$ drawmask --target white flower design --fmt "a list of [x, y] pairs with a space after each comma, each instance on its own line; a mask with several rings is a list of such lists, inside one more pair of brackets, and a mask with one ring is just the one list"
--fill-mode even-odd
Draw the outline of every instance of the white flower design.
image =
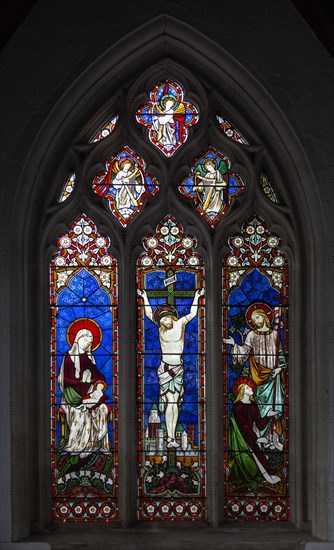
[[235, 256], [230, 256], [227, 261], [228, 265], [232, 266], [233, 267], [238, 265], [239, 261], [237, 257]]
[[59, 242], [61, 248], [68, 248], [71, 244], [71, 239], [67, 236], [65, 236], [61, 238]]
[[152, 263], [152, 259], [150, 257], [146, 256], [142, 259], [142, 262], [141, 260], [142, 265], [146, 267], [151, 265]]
[[188, 237], [187, 237], [182, 240], [182, 242], [183, 246], [187, 249], [191, 248], [193, 245], [193, 240]]
[[150, 237], [152, 238], [149, 238], [147, 242], [147, 246], [152, 249], [156, 247], [158, 243], [157, 239], [154, 238], [154, 237]]
[[112, 260], [111, 260], [110, 256], [105, 255], [105, 256], [102, 257], [101, 260], [102, 265], [107, 266], [111, 265]]

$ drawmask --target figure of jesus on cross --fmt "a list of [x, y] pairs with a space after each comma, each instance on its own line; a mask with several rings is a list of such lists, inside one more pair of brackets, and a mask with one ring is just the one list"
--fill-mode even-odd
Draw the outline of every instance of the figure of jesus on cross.
[[138, 295], [143, 299], [144, 310], [147, 317], [158, 326], [160, 343], [162, 355], [161, 362], [157, 372], [160, 387], [159, 404], [159, 409], [161, 414], [165, 414], [165, 418], [167, 431], [167, 449], [176, 448], [180, 446], [175, 437], [176, 428], [178, 421], [179, 411], [182, 401], [184, 392], [183, 377], [184, 373], [182, 355], [184, 349], [185, 335], [185, 326], [197, 315], [199, 298], [204, 295], [204, 288], [195, 291], [194, 298], [188, 314], [178, 319], [178, 313], [176, 308], [172, 304], [160, 305], [153, 312], [145, 290], [137, 289]]

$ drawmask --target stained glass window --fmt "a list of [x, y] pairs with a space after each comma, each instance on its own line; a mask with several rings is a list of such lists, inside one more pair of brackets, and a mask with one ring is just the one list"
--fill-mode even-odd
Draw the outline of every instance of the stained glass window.
[[100, 141], [104, 139], [114, 132], [118, 119], [118, 115], [113, 116], [108, 122], [103, 125], [98, 132], [94, 134], [94, 138], [90, 139], [90, 143], [92, 143]]
[[243, 191], [244, 183], [240, 175], [229, 170], [231, 164], [228, 157], [213, 147], [209, 147], [200, 158], [196, 159], [192, 164], [192, 168], [191, 172], [183, 181], [179, 188], [180, 192], [186, 196], [193, 199], [197, 209], [202, 217], [207, 221], [210, 226], [214, 227], [221, 218], [227, 211], [232, 198], [238, 195]]
[[83, 213], [73, 223], [68, 234], [61, 235], [58, 240], [59, 251], [52, 258], [50, 269], [51, 292], [50, 301], [52, 326], [51, 341], [51, 391], [52, 475], [53, 517], [56, 522], [77, 521], [114, 521], [117, 516], [117, 422], [118, 392], [117, 369], [117, 261], [108, 251], [111, 239], [98, 233], [94, 223]]
[[59, 198], [59, 202], [62, 202], [66, 200], [72, 192], [74, 188], [75, 185], [76, 175], [75, 173], [70, 173], [66, 179], [62, 192]]
[[[197, 249], [197, 240], [192, 234], [185, 234], [181, 224], [169, 213], [143, 241], [143, 249], [134, 268], [118, 250], [123, 268], [122, 275], [137, 282], [137, 362], [123, 366], [131, 377], [137, 367], [137, 422], [138, 519], [145, 521], [199, 521], [207, 518], [206, 496], [205, 339], [205, 264]], [[51, 260], [52, 445], [52, 481], [53, 517], [56, 522], [124, 520], [118, 514], [118, 292], [116, 259], [109, 253], [110, 237], [98, 233], [93, 221], [82, 213], [58, 240], [58, 251]], [[217, 434], [224, 444], [224, 520], [285, 520], [289, 518], [288, 471], [288, 267], [279, 236], [271, 233], [259, 215], [254, 215], [228, 241], [230, 251], [223, 261], [222, 287], [223, 385], [221, 392], [224, 414], [221, 433]], [[138, 146], [144, 157], [119, 141], [113, 134], [117, 125], [132, 141], [138, 132], [127, 128], [128, 113], [116, 114], [94, 131], [89, 144], [108, 138], [105, 144], [82, 147], [89, 152], [82, 173], [89, 175], [98, 208], [102, 206], [112, 213], [104, 218], [118, 233], [116, 243], [129, 244], [127, 227], [135, 217], [159, 200], [159, 184], [168, 188], [168, 201], [198, 212], [193, 218], [203, 230], [208, 243], [214, 244], [212, 229], [224, 223], [224, 234], [228, 236], [228, 217], [236, 223], [232, 207], [253, 199], [251, 187], [244, 193], [247, 183], [234, 167], [248, 150], [219, 137], [234, 152], [233, 165], [230, 155], [212, 145], [218, 126], [225, 136], [243, 146], [250, 143], [224, 115], [214, 115], [214, 131], [209, 130], [209, 114], [201, 126], [203, 149], [196, 145], [196, 154], [184, 148], [184, 158], [178, 167], [168, 160], [190, 137], [199, 118], [199, 109], [187, 100], [185, 89], [176, 81], [162, 78], [150, 92], [149, 100], [136, 103], [136, 120], [147, 143]], [[278, 203], [277, 194], [266, 172], [262, 170], [258, 178], [261, 191], [274, 203]], [[62, 204], [72, 192], [76, 184], [76, 173], [70, 172], [58, 201]], [[162, 153], [155, 166], [159, 179], [147, 172], [156, 148]], [[126, 305], [123, 312], [122, 329], [131, 321], [131, 312]], [[91, 171], [102, 159], [106, 159], [104, 172]], [[92, 198], [91, 189], [84, 187], [80, 190], [86, 201]], [[258, 173], [249, 156], [249, 174]], [[191, 163], [189, 173], [181, 167]], [[222, 487], [215, 487], [215, 498]], [[124, 452], [131, 454], [131, 445]]]
[[149, 139], [164, 155], [168, 157], [172, 156], [175, 152], [188, 138], [188, 128], [197, 123], [199, 118], [199, 113], [197, 108], [191, 103], [184, 101], [184, 92], [179, 84], [171, 80], [166, 80], [157, 84], [150, 93], [150, 101], [138, 109], [136, 116], [138, 122], [149, 129]]
[[143, 242], [145, 250], [138, 259], [137, 266], [138, 301], [138, 412], [139, 431], [138, 452], [139, 484], [139, 518], [145, 520], [198, 520], [206, 517], [205, 492], [205, 395], [204, 359], [205, 345], [204, 320], [204, 268], [202, 260], [195, 251], [196, 239], [189, 235], [184, 235], [182, 227], [173, 217], [167, 216], [157, 227], [155, 235], [146, 237]]
[[224, 260], [223, 273], [223, 330], [224, 352], [223, 356], [224, 376], [224, 422], [225, 518], [232, 520], [254, 520], [259, 519], [284, 520], [289, 518], [289, 506], [287, 478], [288, 458], [288, 351], [287, 344], [288, 302], [288, 282], [287, 261], [280, 249], [281, 241], [279, 237], [269, 232], [263, 220], [258, 216], [253, 216], [243, 227], [241, 233], [233, 236], [229, 240], [230, 252]]
[[242, 144], [248, 145], [249, 143], [248, 142], [243, 136], [226, 118], [220, 115], [217, 115], [217, 119], [221, 130], [227, 137]]
[[263, 170], [260, 177], [261, 183], [261, 187], [264, 193], [271, 201], [275, 203], [279, 203], [279, 201], [271, 183], [267, 175]]
[[158, 183], [155, 177], [146, 173], [144, 160], [126, 145], [119, 153], [107, 160], [106, 167], [106, 171], [97, 175], [93, 180], [93, 189], [96, 194], [107, 199], [109, 208], [114, 215], [123, 227], [127, 226], [131, 219], [137, 215], [143, 207], [144, 201], [155, 194], [158, 190]]

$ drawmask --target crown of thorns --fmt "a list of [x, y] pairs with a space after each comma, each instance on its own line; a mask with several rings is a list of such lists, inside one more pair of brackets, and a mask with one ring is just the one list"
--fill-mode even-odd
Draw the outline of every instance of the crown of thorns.
[[153, 315], [153, 319], [156, 324], [158, 324], [162, 317], [170, 315], [173, 316], [177, 318], [179, 316], [175, 307], [171, 305], [160, 305], [155, 309]]

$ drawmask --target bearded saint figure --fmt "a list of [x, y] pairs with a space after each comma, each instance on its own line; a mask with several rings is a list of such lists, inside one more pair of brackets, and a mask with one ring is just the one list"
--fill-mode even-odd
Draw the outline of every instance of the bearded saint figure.
[[137, 289], [138, 295], [143, 299], [145, 315], [158, 326], [160, 343], [162, 354], [161, 362], [157, 372], [160, 387], [159, 404], [159, 409], [161, 414], [165, 414], [167, 433], [167, 448], [176, 448], [181, 445], [176, 441], [176, 429], [179, 413], [179, 409], [183, 400], [184, 390], [183, 380], [184, 374], [182, 355], [184, 347], [185, 337], [185, 326], [189, 322], [197, 315], [199, 298], [204, 295], [204, 289], [196, 290], [192, 305], [188, 314], [178, 319], [178, 314], [176, 308], [170, 305], [158, 306], [153, 313], [145, 290]]
[[252, 329], [248, 333], [243, 344], [239, 346], [231, 336], [223, 341], [232, 345], [232, 363], [243, 365], [249, 360], [249, 366], [250, 376], [257, 386], [256, 399], [262, 417], [266, 416], [269, 410], [273, 407], [280, 413], [273, 421], [272, 425], [261, 430], [264, 444], [272, 450], [277, 449], [282, 451], [283, 419], [285, 394], [285, 371], [287, 367], [280, 339], [280, 309], [276, 308], [274, 313], [266, 303], [257, 303], [249, 307], [246, 313], [248, 323]]

